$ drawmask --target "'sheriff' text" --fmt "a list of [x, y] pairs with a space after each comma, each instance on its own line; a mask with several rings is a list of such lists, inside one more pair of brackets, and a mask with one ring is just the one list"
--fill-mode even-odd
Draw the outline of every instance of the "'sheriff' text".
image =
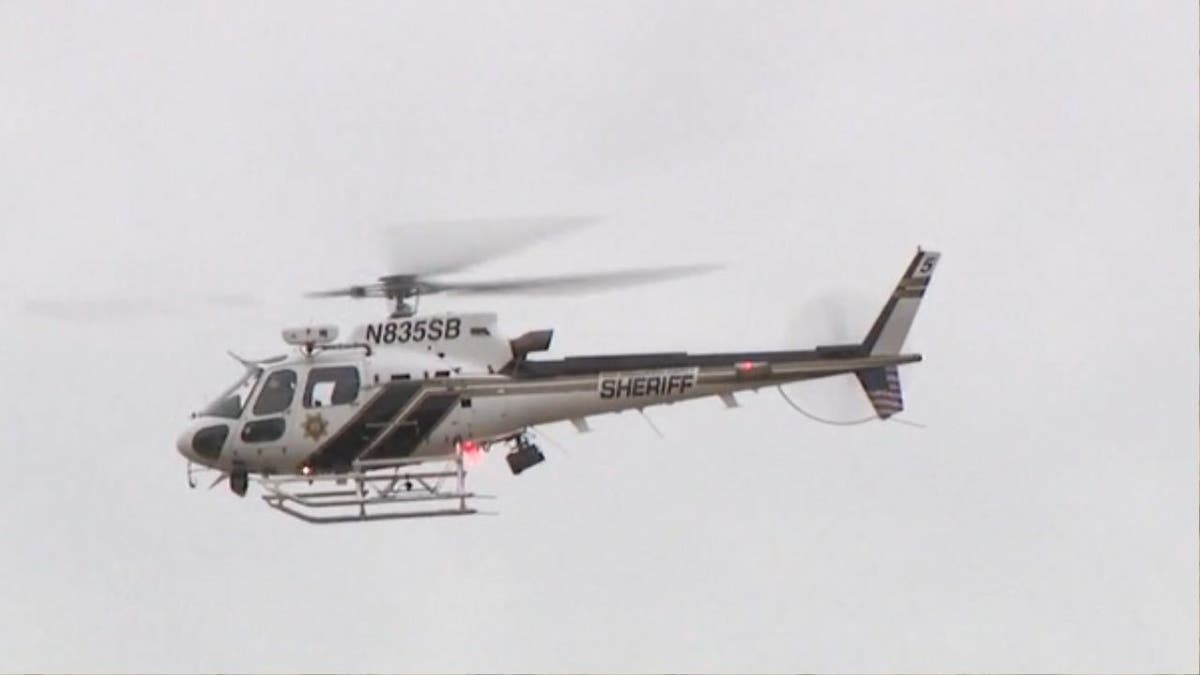
[[617, 373], [601, 374], [598, 383], [598, 390], [601, 399], [638, 398], [645, 397], [681, 395], [696, 385], [697, 375], [697, 368], [627, 373]]

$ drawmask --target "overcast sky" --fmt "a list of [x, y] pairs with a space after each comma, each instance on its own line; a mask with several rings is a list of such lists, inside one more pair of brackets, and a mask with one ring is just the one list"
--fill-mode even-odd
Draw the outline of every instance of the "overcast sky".
[[[0, 669], [7, 671], [305, 671], [1196, 672], [1199, 597], [1197, 473], [1197, 6], [1188, 2], [604, 3], [0, 3], [0, 290], [4, 290], [0, 448], [7, 469], [0, 512]], [[695, 261], [725, 261], [726, 270], [702, 279], [577, 299], [438, 299], [435, 308], [498, 310], [506, 332], [555, 327], [553, 354], [776, 348], [829, 339], [821, 298], [843, 298], [852, 339], [864, 331], [918, 244], [945, 254], [909, 341], [927, 360], [903, 371], [908, 418], [928, 426], [822, 427], [797, 415], [772, 391], [746, 396], [736, 411], [712, 399], [649, 412], [664, 440], [634, 414], [597, 418], [588, 436], [560, 424], [546, 429], [566, 447], [518, 479], [495, 456], [471, 479], [478, 490], [498, 494], [498, 517], [314, 528], [221, 489], [189, 491], [173, 440], [192, 412], [238, 374], [226, 348], [257, 357], [281, 351], [277, 330], [289, 322], [375, 320], [380, 305], [300, 300], [300, 292], [387, 274], [371, 233], [390, 222], [545, 214], [601, 214], [601, 224], [484, 265], [480, 274], [549, 273]], [[860, 415], [863, 402], [832, 386], [792, 388], [815, 413]], [[116, 318], [59, 317], [48, 302], [103, 301]], [[258, 309], [216, 308], [204, 298], [235, 293], [270, 299]]]

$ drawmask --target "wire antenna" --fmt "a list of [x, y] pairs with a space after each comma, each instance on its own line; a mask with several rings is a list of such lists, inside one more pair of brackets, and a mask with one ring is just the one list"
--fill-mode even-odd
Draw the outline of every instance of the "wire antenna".
[[[804, 409], [792, 400], [787, 394], [781, 385], [776, 387], [782, 397], [787, 403], [792, 408], [806, 417], [816, 422], [828, 425], [837, 426], [852, 426], [859, 425], [873, 421], [878, 418], [874, 415], [868, 416], [860, 419], [844, 420], [835, 420], [822, 417], [814, 414]], [[927, 428], [924, 424], [895, 417], [891, 417], [889, 421], [894, 421], [909, 426], [917, 428]]]
[[653, 421], [645, 412], [643, 408], [638, 408], [638, 411], [643, 418], [660, 439], [666, 438], [661, 431]]

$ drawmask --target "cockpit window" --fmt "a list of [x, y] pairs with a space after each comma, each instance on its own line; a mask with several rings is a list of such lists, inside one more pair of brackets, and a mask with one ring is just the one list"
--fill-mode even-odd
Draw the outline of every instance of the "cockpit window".
[[261, 368], [249, 368], [237, 382], [226, 390], [223, 394], [201, 411], [200, 415], [232, 419], [238, 419], [244, 409], [250, 395], [263, 372]]
[[254, 405], [253, 410], [253, 415], [263, 415], [274, 414], [284, 411], [291, 405], [297, 385], [297, 376], [294, 370], [283, 369], [274, 371], [267, 377]]
[[305, 407], [309, 408], [350, 403], [356, 399], [359, 388], [359, 377], [357, 369], [351, 366], [338, 367], [315, 368], [309, 373], [303, 401]]

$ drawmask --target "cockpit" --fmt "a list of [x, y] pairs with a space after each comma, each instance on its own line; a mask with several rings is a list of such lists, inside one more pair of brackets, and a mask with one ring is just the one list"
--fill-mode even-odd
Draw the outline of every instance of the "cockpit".
[[326, 425], [340, 423], [354, 413], [351, 405], [359, 398], [361, 383], [359, 367], [343, 362], [268, 365], [250, 365], [241, 376], [214, 401], [193, 416], [195, 420], [177, 441], [177, 449], [189, 459], [212, 466], [221, 458], [247, 466], [261, 462], [264, 467], [280, 465], [296, 455], [287, 455], [287, 449], [295, 450], [324, 440], [330, 432]]

